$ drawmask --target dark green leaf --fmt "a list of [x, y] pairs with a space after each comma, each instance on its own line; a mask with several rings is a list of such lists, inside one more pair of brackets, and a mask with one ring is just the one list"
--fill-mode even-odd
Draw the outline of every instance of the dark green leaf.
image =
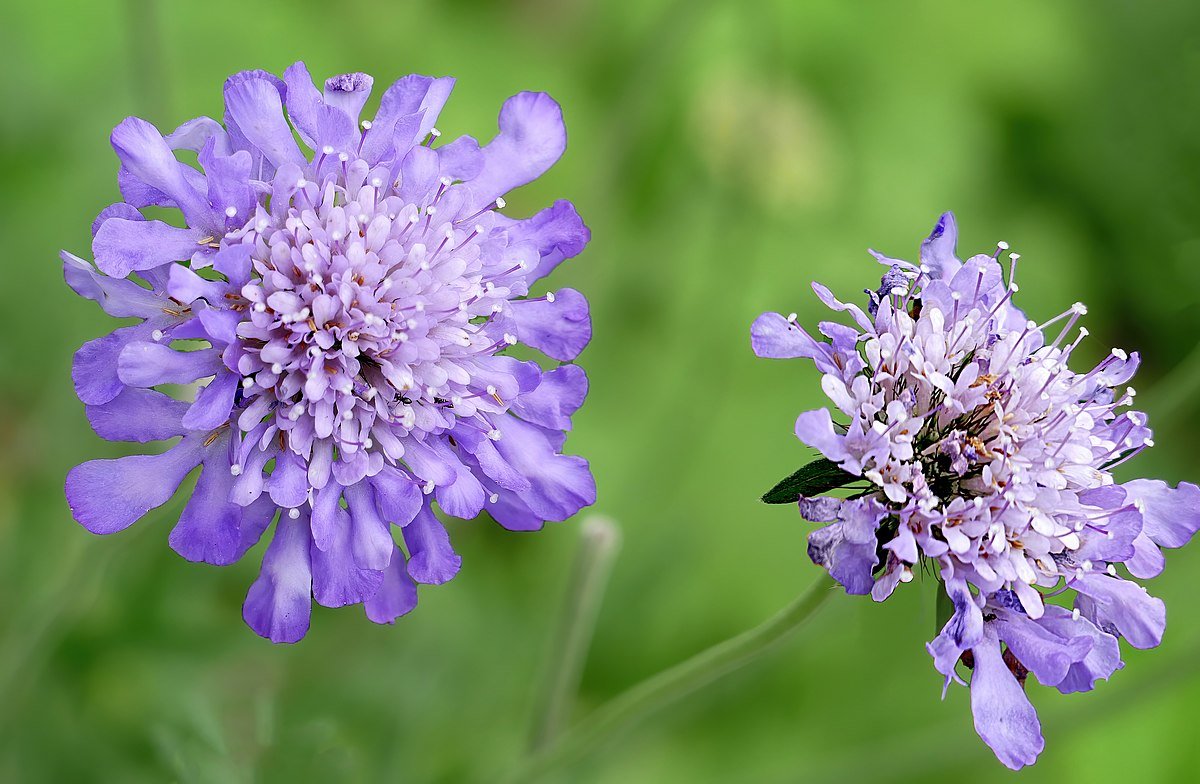
[[770, 504], [796, 503], [801, 496], [814, 496], [847, 485], [859, 478], [845, 471], [830, 460], [822, 458], [810, 463], [779, 482], [762, 497], [763, 501]]

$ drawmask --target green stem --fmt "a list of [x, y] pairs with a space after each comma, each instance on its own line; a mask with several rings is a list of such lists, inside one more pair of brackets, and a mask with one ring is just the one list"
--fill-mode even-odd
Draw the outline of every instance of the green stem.
[[610, 739], [675, 701], [713, 682], [762, 656], [797, 631], [831, 594], [834, 581], [823, 574], [817, 581], [780, 612], [760, 625], [710, 648], [642, 682], [598, 708], [546, 749], [530, 757], [508, 778], [509, 782], [529, 782], [573, 764]]
[[562, 731], [569, 719], [605, 590], [620, 541], [619, 529], [610, 519], [592, 515], [581, 524], [581, 540], [560, 622], [551, 647], [544, 689], [538, 700], [530, 743], [531, 752], [535, 753], [547, 747]]

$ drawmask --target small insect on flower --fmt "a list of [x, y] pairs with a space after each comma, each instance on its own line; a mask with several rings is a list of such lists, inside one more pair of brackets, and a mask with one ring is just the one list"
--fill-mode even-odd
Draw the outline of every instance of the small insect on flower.
[[[75, 356], [73, 380], [95, 432], [110, 440], [145, 442], [179, 439], [163, 453], [86, 462], [69, 472], [65, 489], [74, 518], [95, 534], [119, 532], [171, 498], [190, 471], [202, 470], [169, 541], [188, 560], [227, 565], [237, 560], [279, 519], [242, 613], [254, 631], [277, 642], [296, 642], [308, 631], [312, 598], [326, 607], [362, 603], [370, 620], [389, 624], [416, 604], [416, 583], [439, 584], [454, 577], [461, 563], [432, 504], [451, 517], [472, 518], [484, 510], [512, 531], [567, 519], [596, 498], [587, 461], [562, 454], [564, 437], [587, 392], [587, 376], [571, 363], [592, 336], [587, 301], [572, 288], [533, 298], [529, 287], [583, 249], [591, 236], [571, 204], [563, 200], [525, 220], [505, 217], [503, 194], [540, 176], [561, 156], [567, 143], [560, 107], [545, 93], [520, 93], [503, 104], [497, 136], [483, 148], [469, 135], [439, 146], [435, 121], [454, 80], [407, 75], [384, 91], [374, 120], [359, 122], [373, 79], [361, 72], [332, 77], [318, 91], [302, 62], [278, 77], [262, 71], [239, 72], [225, 82], [223, 124], [202, 116], [164, 136], [146, 121], [128, 117], [112, 133], [123, 201], [104, 209], [93, 224], [95, 266], [64, 252], [67, 284], [115, 317], [141, 320], [84, 345]], [[540, 351], [558, 365], [550, 369], [505, 354], [517, 341]], [[178, 208], [185, 227], [145, 218], [141, 209], [150, 206]], [[159, 388], [199, 383], [193, 399], [179, 400]], [[176, 159], [180, 149], [198, 154], [199, 170]]]
[[[956, 225], [947, 212], [921, 246], [919, 265], [871, 253], [889, 269], [877, 290], [867, 290], [867, 309], [839, 301], [820, 283], [812, 286], [825, 306], [849, 314], [855, 326], [822, 322], [818, 341], [791, 318], [767, 312], [752, 325], [752, 347], [760, 357], [812, 359], [840, 422], [826, 409], [804, 412], [795, 423], [798, 438], [824, 456], [778, 484], [763, 500], [797, 503], [805, 520], [829, 524], [809, 534], [808, 555], [850, 592], [884, 600], [922, 564], [934, 566], [945, 594], [944, 627], [927, 647], [946, 685], [969, 674], [975, 729], [1005, 765], [1015, 769], [1033, 763], [1044, 745], [1038, 718], [1023, 689], [1027, 674], [1064, 693], [1089, 690], [1122, 666], [1118, 639], [1140, 649], [1157, 646], [1165, 629], [1165, 605], [1122, 573], [1145, 579], [1163, 570], [1162, 547], [1181, 547], [1200, 529], [1200, 487], [1145, 479], [1116, 484], [1111, 471], [1153, 444], [1145, 415], [1131, 408], [1135, 392], [1127, 385], [1138, 365], [1138, 354], [1115, 349], [1085, 373], [1067, 367], [1087, 331], [1075, 326], [1086, 310], [1080, 303], [1041, 324], [1029, 319], [1013, 304], [1019, 255], [1010, 253], [1007, 281], [999, 258], [1008, 245], [961, 262], [955, 255]], [[1074, 609], [1046, 602], [1046, 598], [1074, 594]], [[840, 487], [845, 497], [821, 496]]]

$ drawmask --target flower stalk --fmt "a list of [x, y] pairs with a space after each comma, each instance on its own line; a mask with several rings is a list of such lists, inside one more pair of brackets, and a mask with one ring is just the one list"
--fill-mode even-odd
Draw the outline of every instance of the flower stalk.
[[510, 783], [535, 781], [553, 772], [567, 768], [607, 742], [674, 702], [760, 658], [796, 632], [817, 610], [831, 594], [835, 582], [823, 574], [788, 606], [756, 627], [715, 645], [633, 687], [598, 708], [544, 749], [530, 756], [509, 778]]
[[560, 622], [551, 645], [546, 678], [534, 712], [534, 722], [530, 740], [530, 751], [537, 752], [549, 746], [561, 733], [568, 722], [606, 588], [620, 545], [620, 530], [612, 520], [601, 516], [590, 516], [581, 524], [580, 541]]

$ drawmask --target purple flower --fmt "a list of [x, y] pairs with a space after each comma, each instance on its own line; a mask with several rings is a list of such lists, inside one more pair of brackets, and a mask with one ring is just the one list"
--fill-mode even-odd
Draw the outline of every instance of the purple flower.
[[[64, 252], [66, 282], [113, 316], [139, 320], [84, 345], [75, 356], [73, 380], [95, 431], [105, 439], [144, 442], [178, 439], [161, 453], [88, 461], [69, 472], [65, 490], [75, 519], [95, 534], [119, 532], [171, 498], [186, 476], [199, 466], [197, 483], [169, 540], [186, 559], [224, 565], [240, 559], [280, 514], [260, 571], [245, 600], [244, 619], [257, 633], [276, 642], [297, 642], [308, 630], [312, 598], [326, 607], [362, 603], [370, 620], [389, 624], [416, 604], [415, 583], [437, 584], [453, 579], [461, 564], [432, 502], [448, 516], [471, 519], [486, 509], [501, 526], [522, 532], [567, 519], [596, 498], [587, 461], [561, 454], [566, 432], [588, 389], [585, 373], [570, 363], [591, 339], [587, 300], [572, 288], [530, 298], [530, 286], [584, 248], [591, 235], [571, 204], [563, 200], [523, 221], [503, 216], [503, 194], [537, 178], [561, 156], [567, 142], [560, 107], [545, 93], [520, 93], [504, 103], [497, 136], [484, 147], [468, 135], [439, 146], [435, 121], [453, 86], [452, 78], [402, 77], [384, 92], [373, 121], [359, 120], [373, 83], [367, 74], [336, 75], [317, 90], [302, 62], [278, 78], [261, 70], [238, 73], [226, 80], [223, 124], [202, 116], [164, 136], [143, 119], [127, 118], [112, 133], [123, 201], [104, 209], [93, 225], [95, 267]], [[556, 361], [550, 370], [505, 354], [520, 342]], [[183, 228], [143, 216], [143, 207], [172, 207], [182, 212]], [[191, 401], [164, 393], [177, 385], [196, 385]], [[176, 159], [180, 149], [196, 154], [200, 170]]]
[[[766, 312], [752, 326], [752, 346], [760, 357], [812, 359], [823, 374], [822, 387], [836, 408], [801, 413], [795, 434], [844, 472], [820, 490], [853, 484], [860, 489], [844, 500], [801, 498], [800, 511], [809, 520], [830, 523], [809, 535], [809, 555], [850, 592], [884, 600], [923, 563], [936, 568], [949, 601], [944, 628], [927, 647], [947, 685], [969, 672], [975, 729], [1005, 765], [1015, 769], [1033, 762], [1044, 746], [1038, 718], [1023, 689], [1027, 675], [1064, 693], [1087, 690], [1122, 666], [1118, 639], [1140, 649], [1158, 645], [1165, 627], [1165, 606], [1130, 578], [1154, 578], [1163, 568], [1162, 548], [1181, 547], [1200, 529], [1200, 487], [1143, 479], [1117, 484], [1111, 471], [1153, 444], [1144, 413], [1129, 409], [1136, 393], [1127, 385], [1138, 365], [1138, 356], [1116, 349], [1084, 373], [1067, 367], [1075, 349], [1088, 333], [1075, 325], [1086, 309], [1080, 304], [1039, 325], [1013, 306], [1018, 255], [1013, 253], [1007, 282], [996, 253], [957, 259], [955, 219], [947, 212], [921, 247], [919, 265], [874, 254], [889, 268], [878, 291], [868, 289], [868, 309], [840, 302], [824, 287], [814, 283], [816, 294], [829, 308], [850, 314], [855, 327], [821, 324], [828, 342], [814, 338], [791, 318]], [[1045, 602], [1046, 596], [1074, 594], [1073, 610]]]

